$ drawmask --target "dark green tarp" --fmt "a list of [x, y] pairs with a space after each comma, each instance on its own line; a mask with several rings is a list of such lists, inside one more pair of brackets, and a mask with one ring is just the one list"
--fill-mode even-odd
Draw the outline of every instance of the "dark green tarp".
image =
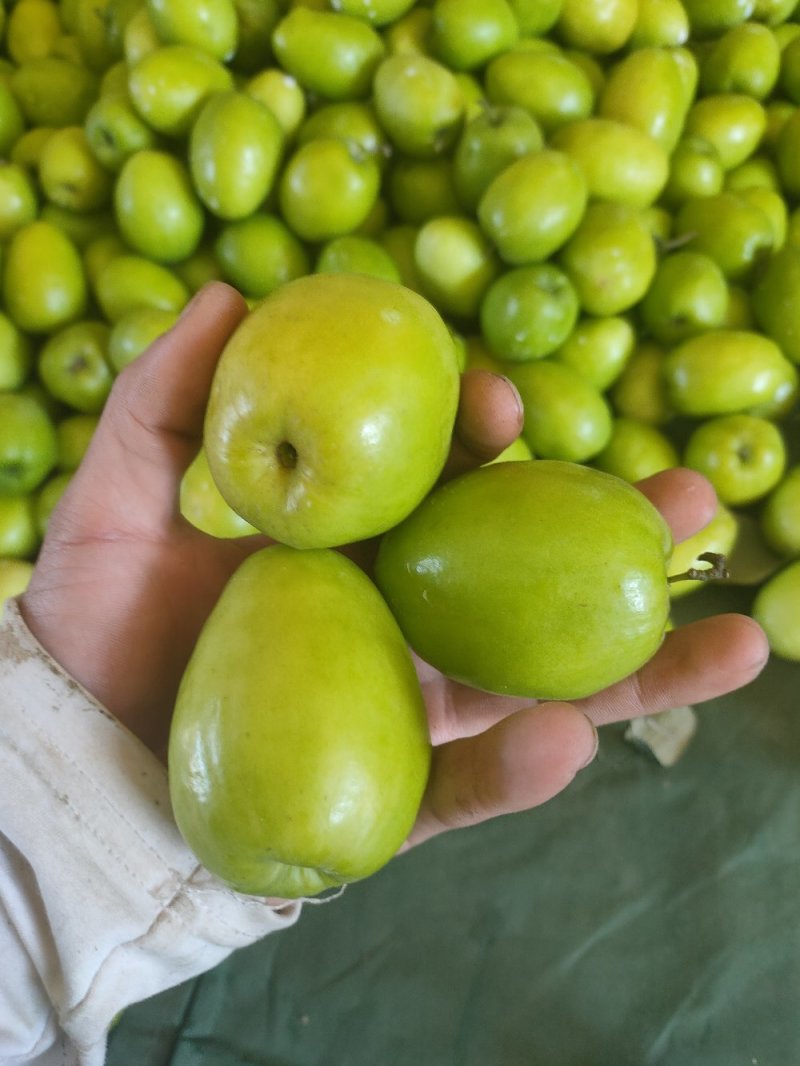
[[[109, 1066], [197, 1066], [201, 1063], [265, 1066], [800, 1066], [800, 667], [774, 660], [759, 680], [736, 695], [702, 705], [697, 735], [679, 764], [668, 770], [624, 740], [622, 725], [603, 729], [599, 757], [562, 796], [537, 810], [439, 838], [409, 854], [327, 906], [308, 907], [295, 927], [237, 954], [212, 973], [128, 1010], [110, 1039]], [[748, 595], [727, 588], [700, 591], [681, 605], [679, 616], [748, 607]]]

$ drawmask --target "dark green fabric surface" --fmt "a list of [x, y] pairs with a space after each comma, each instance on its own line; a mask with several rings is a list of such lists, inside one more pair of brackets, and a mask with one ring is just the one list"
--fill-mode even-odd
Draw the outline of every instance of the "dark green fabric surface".
[[[560, 798], [537, 810], [437, 839], [405, 856], [328, 906], [307, 907], [297, 926], [237, 954], [211, 973], [126, 1011], [110, 1042], [109, 1066], [194, 1066], [201, 1063], [268, 1066], [800, 1066], [800, 667], [777, 661], [748, 689], [701, 707], [699, 732], [681, 762], [667, 770], [623, 740], [623, 727], [605, 728], [598, 758]], [[699, 592], [679, 608], [681, 617], [747, 606], [747, 597], [732, 588]]]

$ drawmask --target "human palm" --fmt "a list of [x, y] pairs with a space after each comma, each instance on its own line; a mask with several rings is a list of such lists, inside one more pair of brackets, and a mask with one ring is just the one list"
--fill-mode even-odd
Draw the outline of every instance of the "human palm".
[[[21, 609], [30, 628], [50, 654], [102, 704], [163, 759], [177, 687], [200, 630], [230, 576], [248, 554], [268, 542], [261, 536], [221, 541], [197, 530], [179, 514], [178, 491], [181, 477], [200, 446], [205, 405], [216, 362], [224, 342], [247, 311], [236, 291], [218, 282], [205, 288], [176, 326], [119, 376], [87, 455], [55, 512]], [[596, 753], [596, 726], [707, 699], [748, 683], [766, 662], [767, 648], [762, 631], [744, 615], [725, 615], [703, 620], [669, 634], [658, 654], [638, 674], [599, 694], [572, 704], [490, 696], [450, 680], [417, 660], [435, 749], [429, 786], [410, 843], [417, 843], [440, 831], [539, 804], [557, 794]], [[456, 434], [446, 476], [493, 457], [520, 432], [521, 412], [514, 391], [502, 378], [484, 374], [464, 378]], [[710, 519], [716, 502], [708, 482], [689, 471], [677, 470], [658, 475], [639, 486], [670, 521], [676, 540], [692, 534]], [[368, 568], [370, 544], [346, 549]]]

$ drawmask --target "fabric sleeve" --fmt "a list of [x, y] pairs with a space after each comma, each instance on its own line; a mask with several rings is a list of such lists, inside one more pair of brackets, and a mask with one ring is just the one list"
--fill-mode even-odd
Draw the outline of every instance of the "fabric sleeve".
[[150, 751], [86, 692], [43, 650], [26, 627], [16, 601], [11, 600], [0, 623], [0, 1007], [0, 1062], [41, 1066], [98, 1066], [104, 1061], [108, 1028], [117, 1014], [127, 1006], [210, 969], [236, 949], [292, 924], [300, 913], [299, 903], [276, 909], [262, 899], [236, 894], [198, 864], [181, 838], [171, 814], [166, 769]]

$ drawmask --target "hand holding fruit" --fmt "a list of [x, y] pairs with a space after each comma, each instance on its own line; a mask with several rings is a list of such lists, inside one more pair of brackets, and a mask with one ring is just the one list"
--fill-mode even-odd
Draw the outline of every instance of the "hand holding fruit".
[[[21, 602], [26, 621], [46, 649], [79, 681], [155, 751], [163, 752], [178, 685], [202, 626], [231, 575], [265, 541], [260, 537], [218, 540], [196, 530], [180, 514], [177, 501], [180, 479], [199, 448], [209, 387], [221, 349], [246, 312], [242, 299], [226, 285], [207, 287], [178, 324], [118, 377], [85, 459], [56, 510], [33, 577]], [[532, 806], [553, 797], [593, 756], [596, 742], [592, 725], [627, 719], [683, 703], [698, 703], [749, 682], [763, 666], [767, 653], [762, 631], [745, 616], [718, 616], [670, 632], [656, 655], [634, 676], [575, 703], [536, 704], [528, 699], [487, 695], [449, 680], [424, 664], [417, 663], [434, 747], [428, 786], [409, 843], [417, 843], [443, 830]], [[521, 417], [514, 391], [500, 378], [464, 379], [456, 425], [458, 469], [488, 461], [517, 435]], [[701, 476], [677, 469], [654, 477], [640, 486], [669, 522], [676, 540], [686, 538], [710, 520], [716, 507], [713, 492]]]

